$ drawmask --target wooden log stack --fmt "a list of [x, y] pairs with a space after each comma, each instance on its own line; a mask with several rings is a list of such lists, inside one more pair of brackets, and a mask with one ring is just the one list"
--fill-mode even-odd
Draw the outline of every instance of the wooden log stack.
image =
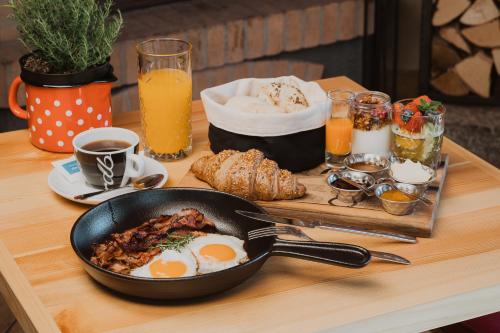
[[438, 0], [436, 4], [432, 19], [435, 33], [432, 42], [431, 77], [431, 85], [441, 93], [451, 96], [465, 96], [471, 94], [479, 95], [484, 98], [491, 98], [492, 81], [497, 79], [500, 73], [500, 30], [499, 7], [500, 1], [490, 0]]

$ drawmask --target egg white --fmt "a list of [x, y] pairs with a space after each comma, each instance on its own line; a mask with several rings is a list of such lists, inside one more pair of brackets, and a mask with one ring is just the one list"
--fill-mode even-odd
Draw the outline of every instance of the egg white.
[[138, 277], [155, 278], [151, 275], [150, 268], [151, 264], [159, 260], [166, 262], [171, 261], [181, 261], [185, 264], [186, 268], [186, 272], [182, 275], [177, 277], [182, 277], [193, 276], [197, 274], [197, 262], [195, 258], [189, 250], [185, 249], [180, 252], [173, 250], [165, 250], [160, 254], [156, 256], [145, 265], [131, 270], [130, 275]]
[[[216, 234], [207, 234], [207, 235], [198, 237], [191, 242], [187, 246], [197, 260], [198, 266], [198, 273], [201, 274], [218, 271], [236, 266], [249, 260], [248, 256], [243, 246], [244, 245], [244, 241], [238, 238], [232, 236]], [[228, 246], [235, 252], [234, 258], [224, 261], [219, 261], [214, 258], [205, 256], [199, 253], [204, 246], [212, 244], [220, 244]]]

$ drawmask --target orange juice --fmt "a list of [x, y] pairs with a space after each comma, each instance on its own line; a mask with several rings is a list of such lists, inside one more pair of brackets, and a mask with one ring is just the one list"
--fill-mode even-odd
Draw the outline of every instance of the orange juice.
[[351, 149], [352, 138], [353, 124], [351, 120], [347, 118], [330, 118], [326, 123], [326, 151], [331, 154], [335, 155], [344, 156], [350, 153]]
[[162, 69], [152, 70], [139, 76], [138, 83], [143, 133], [146, 147], [147, 147], [157, 154], [176, 154], [186, 149], [190, 149], [191, 143], [191, 114], [192, 84], [190, 75], [187, 72], [176, 69], [166, 68]]

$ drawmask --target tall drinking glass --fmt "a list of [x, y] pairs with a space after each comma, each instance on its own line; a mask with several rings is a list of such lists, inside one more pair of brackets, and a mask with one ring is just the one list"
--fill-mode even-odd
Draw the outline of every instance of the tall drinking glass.
[[327, 94], [332, 103], [331, 117], [326, 121], [326, 141], [325, 162], [327, 167], [331, 168], [341, 165], [345, 157], [349, 155], [351, 151], [353, 126], [352, 120], [349, 117], [351, 105], [354, 98], [354, 93], [351, 91], [337, 89], [339, 90], [330, 90]]
[[186, 41], [168, 38], [155, 38], [141, 42], [137, 46], [139, 70], [138, 83], [144, 150], [146, 155], [159, 160], [174, 160], [182, 158], [191, 152], [192, 147], [191, 124], [192, 81], [191, 76], [191, 44]]

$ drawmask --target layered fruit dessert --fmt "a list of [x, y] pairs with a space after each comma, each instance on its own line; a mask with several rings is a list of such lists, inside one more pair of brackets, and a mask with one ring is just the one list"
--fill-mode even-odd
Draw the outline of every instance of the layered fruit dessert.
[[413, 99], [407, 99], [396, 102], [393, 106], [392, 138], [391, 143], [391, 149], [393, 154], [398, 157], [421, 163], [435, 169], [439, 162], [444, 130], [444, 113], [445, 109], [441, 102], [435, 101], [424, 95]]
[[353, 154], [364, 153], [369, 153], [389, 156], [390, 152], [391, 126], [391, 121], [390, 117], [391, 107], [389, 96], [380, 92], [370, 91], [357, 94], [351, 109], [351, 117], [353, 124], [353, 128], [352, 147], [351, 151]]

